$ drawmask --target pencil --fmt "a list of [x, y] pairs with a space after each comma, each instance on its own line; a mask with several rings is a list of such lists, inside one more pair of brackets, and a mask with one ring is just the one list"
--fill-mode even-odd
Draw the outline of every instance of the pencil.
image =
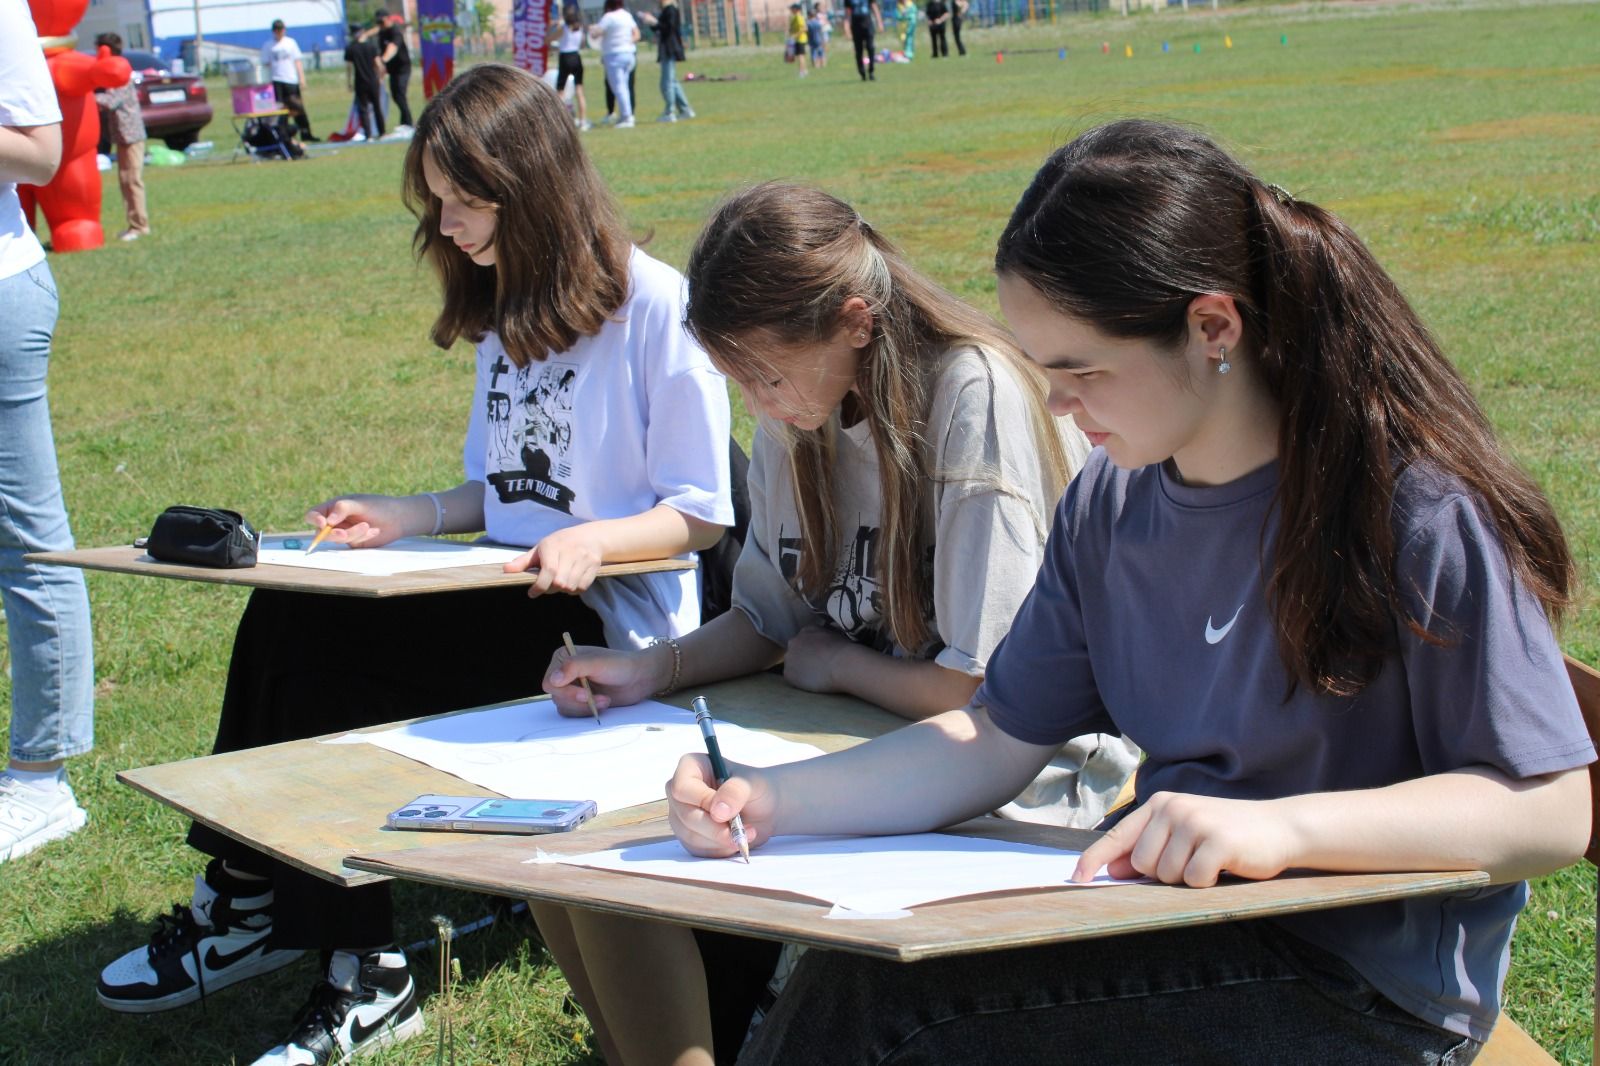
[[334, 524], [330, 523], [326, 523], [316, 534], [304, 551], [304, 554], [308, 555], [313, 551], [330, 535], [334, 528]]
[[[580, 678], [588, 706], [597, 724], [600, 724], [600, 716], [597, 708], [589, 681], [587, 677]], [[563, 639], [570, 656], [576, 656], [576, 650], [569, 632], [563, 632]]]
[[[729, 775], [714, 729], [713, 720], [704, 697], [697, 696], [691, 701], [696, 721], [703, 735], [717, 785], [725, 782]], [[747, 865], [750, 861], [750, 853], [745, 830], [740, 815], [735, 814], [730, 823], [731, 835]]]

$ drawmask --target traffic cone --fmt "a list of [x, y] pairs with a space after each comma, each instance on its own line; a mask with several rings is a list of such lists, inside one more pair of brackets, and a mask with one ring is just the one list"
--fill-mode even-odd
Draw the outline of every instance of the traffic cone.
[[1129, 45], [1125, 45], [1125, 49], [1124, 53], [1126, 58], [1133, 58], [1133, 50], [1131, 44], [1127, 44]]
[[1193, 46], [1193, 50], [1195, 54], [1199, 54], [1202, 52], [1202, 48], [1201, 43], [1197, 42]]
[[1164, 54], [1170, 52], [1170, 43], [1166, 41], [1163, 41], [1162, 46], [1162, 51]]
[[1108, 55], [1110, 54], [1110, 46], [1109, 42], [1103, 41], [1102, 44], [1102, 53]]
[[1004, 59], [1003, 52], [997, 50], [995, 60], [997, 64], [1004, 64]]
[[1224, 42], [1226, 48], [1230, 49], [1234, 46], [1231, 37], [1232, 36], [1225, 35]]
[[1287, 44], [1287, 35], [1283, 33], [1280, 37], [1280, 44], [1286, 46]]
[[1063, 60], [1067, 59], [1067, 50], [1064, 46], [1058, 49], [1058, 59]]

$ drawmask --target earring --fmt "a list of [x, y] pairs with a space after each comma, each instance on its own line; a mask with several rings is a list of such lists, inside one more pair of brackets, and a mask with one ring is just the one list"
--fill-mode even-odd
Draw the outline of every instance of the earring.
[[1226, 374], [1230, 372], [1231, 368], [1231, 364], [1227, 358], [1227, 349], [1220, 346], [1219, 351], [1220, 361], [1217, 367], [1218, 374]]

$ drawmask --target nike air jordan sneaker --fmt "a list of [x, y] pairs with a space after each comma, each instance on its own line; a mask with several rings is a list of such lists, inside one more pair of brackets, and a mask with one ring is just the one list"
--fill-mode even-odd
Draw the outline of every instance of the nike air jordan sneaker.
[[228, 876], [214, 860], [205, 874], [196, 876], [194, 898], [188, 906], [173, 904], [172, 913], [158, 916], [158, 925], [148, 944], [115, 960], [103, 970], [97, 985], [99, 1001], [112, 1010], [134, 1013], [160, 1012], [190, 1003], [241, 980], [279, 969], [303, 953], [297, 950], [272, 950], [265, 946], [271, 932], [272, 890], [265, 887], [254, 895], [241, 895], [255, 886]]
[[406, 1040], [423, 1032], [425, 1024], [403, 952], [394, 949], [357, 954], [349, 951], [332, 952], [326, 977], [315, 985], [286, 1043], [273, 1048], [256, 1060], [254, 1066], [322, 1066], [343, 1063], [359, 1055]]

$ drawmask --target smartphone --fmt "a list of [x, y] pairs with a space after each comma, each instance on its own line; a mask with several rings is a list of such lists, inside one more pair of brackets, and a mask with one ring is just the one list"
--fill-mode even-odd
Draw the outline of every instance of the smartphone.
[[387, 825], [392, 829], [403, 829], [534, 834], [571, 831], [597, 813], [596, 802], [589, 800], [547, 800], [451, 796], [430, 794], [420, 796], [387, 816]]

